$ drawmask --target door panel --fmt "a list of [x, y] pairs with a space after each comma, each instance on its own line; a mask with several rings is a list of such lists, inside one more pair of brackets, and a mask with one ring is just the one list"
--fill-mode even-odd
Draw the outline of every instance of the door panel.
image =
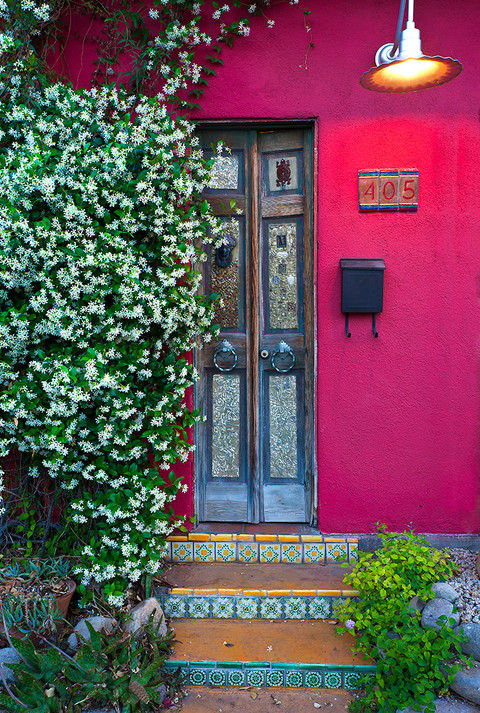
[[[204, 148], [221, 138], [232, 152], [215, 161], [214, 180], [204, 193], [225, 226], [228, 249], [209, 248], [205, 272], [206, 292], [220, 292], [224, 303], [216, 311], [216, 319], [222, 326], [218, 342], [206, 346], [195, 355], [201, 377], [196, 392], [197, 404], [207, 419], [197, 430], [197, 506], [200, 520], [266, 522], [305, 522], [311, 520], [312, 507], [313, 381], [312, 255], [310, 178], [311, 172], [311, 131], [305, 128], [271, 131], [225, 129], [203, 130], [201, 137]], [[236, 204], [234, 210], [229, 206], [232, 198]]]

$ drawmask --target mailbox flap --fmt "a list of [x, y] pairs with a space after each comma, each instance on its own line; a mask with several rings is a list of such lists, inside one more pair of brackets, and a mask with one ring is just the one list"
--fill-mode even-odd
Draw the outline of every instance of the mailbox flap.
[[364, 269], [379, 270], [385, 270], [385, 264], [383, 259], [340, 259], [340, 265], [342, 270], [347, 269], [359, 269], [366, 270]]

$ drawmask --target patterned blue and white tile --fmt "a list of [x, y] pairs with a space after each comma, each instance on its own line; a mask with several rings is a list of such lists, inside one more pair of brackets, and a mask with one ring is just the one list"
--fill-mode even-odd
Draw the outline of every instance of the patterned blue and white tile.
[[307, 602], [306, 598], [298, 597], [285, 597], [283, 600], [283, 606], [284, 612], [283, 619], [303, 619], [307, 618]]
[[305, 619], [320, 620], [335, 617], [334, 605], [345, 600], [342, 596], [250, 596], [213, 594], [204, 596], [197, 594], [185, 595], [172, 593], [158, 596], [159, 603], [164, 609], [167, 618], [204, 618], [227, 619]]
[[312, 597], [308, 599], [308, 618], [317, 620], [321, 619], [326, 619], [331, 617], [331, 597]]
[[353, 689], [359, 687], [361, 679], [366, 675], [373, 676], [375, 671], [375, 666], [334, 666], [323, 664], [309, 664], [250, 662], [204, 662], [167, 661], [165, 665], [166, 669], [176, 669], [180, 667], [190, 685], [230, 686], [261, 686], [274, 687], [285, 686], [291, 688], [303, 687], [312, 688], [342, 688]]
[[265, 597], [260, 600], [260, 617], [263, 619], [283, 619], [283, 607], [282, 598], [278, 597]]
[[235, 597], [219, 596], [217, 597], [212, 597], [211, 606], [212, 617], [218, 619], [229, 619], [236, 618], [235, 605]]
[[207, 597], [188, 597], [188, 616], [191, 618], [199, 618], [201, 619], [210, 618], [211, 607], [210, 604], [210, 599]]
[[255, 597], [238, 597], [236, 604], [236, 612], [237, 618], [242, 619], [250, 619], [259, 617], [259, 598]]

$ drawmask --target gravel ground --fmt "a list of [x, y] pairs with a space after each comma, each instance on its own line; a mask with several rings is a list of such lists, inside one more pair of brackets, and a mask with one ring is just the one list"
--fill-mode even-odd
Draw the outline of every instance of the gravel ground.
[[475, 622], [480, 623], [480, 580], [476, 570], [476, 563], [478, 554], [465, 549], [448, 549], [460, 572], [448, 580], [449, 584], [461, 595], [455, 605], [460, 613], [460, 622]]

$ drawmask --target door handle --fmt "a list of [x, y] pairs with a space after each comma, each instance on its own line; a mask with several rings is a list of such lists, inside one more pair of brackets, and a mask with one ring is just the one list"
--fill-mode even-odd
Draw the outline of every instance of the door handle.
[[[291, 370], [294, 366], [296, 361], [295, 356], [292, 349], [286, 342], [282, 340], [272, 352], [271, 361], [271, 365], [277, 372], [281, 373], [285, 373]], [[276, 359], [279, 354], [283, 355], [286, 354], [290, 355], [291, 359], [291, 363], [285, 368], [279, 368], [276, 364]]]
[[[231, 343], [224, 339], [217, 347], [214, 353], [213, 362], [216, 368], [223, 372], [228, 372], [234, 369], [237, 364], [238, 358], [235, 349]], [[233, 363], [229, 366], [223, 367], [218, 364], [218, 356], [221, 354], [222, 358], [226, 357], [229, 353], [233, 355], [234, 359]]]

